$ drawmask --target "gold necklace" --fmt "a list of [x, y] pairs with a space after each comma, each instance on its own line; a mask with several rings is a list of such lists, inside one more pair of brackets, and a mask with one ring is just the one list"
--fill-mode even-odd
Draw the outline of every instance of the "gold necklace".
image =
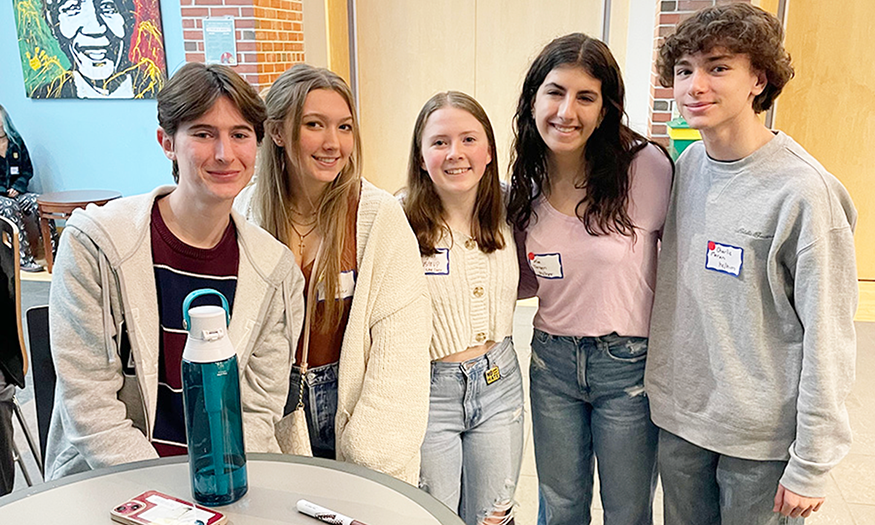
[[290, 206], [289, 210], [290, 209], [293, 215], [303, 218], [312, 217], [316, 215], [316, 213], [314, 212], [308, 213], [304, 213], [300, 212], [293, 207]]
[[[298, 235], [299, 239], [299, 249], [303, 261], [304, 242], [306, 237], [310, 235], [316, 228], [317, 222], [315, 219], [311, 227], [307, 232], [302, 234], [295, 226], [293, 221], [290, 221], [290, 224], [294, 232]], [[310, 225], [301, 225], [305, 227]]]

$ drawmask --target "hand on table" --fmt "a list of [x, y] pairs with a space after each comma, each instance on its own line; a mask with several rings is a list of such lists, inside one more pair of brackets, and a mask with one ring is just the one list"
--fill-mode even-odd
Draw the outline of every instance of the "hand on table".
[[14, 198], [21, 194], [16, 190], [12, 188], [10, 188], [7, 193], [10, 198]]
[[801, 517], [805, 518], [809, 517], [812, 512], [818, 511], [826, 498], [811, 498], [802, 496], [787, 489], [780, 483], [774, 501], [773, 511], [788, 517], [796, 518]]

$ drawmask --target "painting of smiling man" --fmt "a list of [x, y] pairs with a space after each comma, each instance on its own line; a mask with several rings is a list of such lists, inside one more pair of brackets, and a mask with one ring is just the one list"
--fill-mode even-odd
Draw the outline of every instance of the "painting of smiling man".
[[166, 63], [159, 5], [159, 0], [14, 0], [15, 11], [25, 87], [28, 96], [35, 99], [68, 98], [109, 99], [155, 98], [166, 77]]

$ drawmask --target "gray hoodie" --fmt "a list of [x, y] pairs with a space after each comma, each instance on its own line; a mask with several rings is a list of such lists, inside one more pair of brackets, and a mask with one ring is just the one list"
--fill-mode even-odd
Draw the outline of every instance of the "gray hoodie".
[[[61, 240], [50, 296], [50, 327], [52, 351], [58, 378], [46, 457], [46, 478], [54, 479], [77, 472], [158, 457], [150, 442], [155, 416], [157, 394], [159, 339], [158, 302], [151, 257], [150, 216], [155, 198], [174, 190], [170, 185], [146, 194], [113, 201], [102, 207], [90, 206], [85, 211], [77, 210], [68, 221]], [[240, 254], [237, 289], [228, 333], [239, 359], [245, 445], [248, 452], [280, 452], [273, 428], [282, 415], [288, 389], [291, 360], [303, 320], [303, 277], [290, 251], [264, 231], [233, 212]], [[118, 349], [126, 332], [135, 371], [133, 378], [123, 375]]]

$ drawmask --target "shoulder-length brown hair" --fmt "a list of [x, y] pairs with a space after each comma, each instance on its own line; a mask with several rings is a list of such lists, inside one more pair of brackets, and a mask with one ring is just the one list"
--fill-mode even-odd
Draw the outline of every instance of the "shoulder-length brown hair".
[[423, 168], [422, 143], [424, 129], [429, 117], [436, 111], [445, 107], [453, 107], [468, 112], [480, 122], [486, 134], [492, 160], [487, 166], [478, 186], [473, 212], [472, 235], [484, 253], [490, 253], [505, 247], [505, 241], [499, 227], [504, 217], [504, 206], [498, 172], [498, 160], [493, 129], [485, 111], [473, 97], [459, 91], [447, 91], [435, 95], [425, 103], [417, 118], [414, 128], [408, 168], [407, 194], [404, 201], [404, 209], [412, 228], [416, 235], [422, 256], [436, 253], [435, 245], [444, 233], [452, 234], [443, 217], [443, 206], [428, 172]]
[[[352, 116], [354, 146], [347, 164], [335, 179], [324, 189], [317, 206], [317, 228], [322, 237], [322, 254], [319, 267], [313, 269], [311, 278], [324, 283], [326, 297], [334, 297], [338, 289], [342, 254], [345, 243], [350, 202], [357, 202], [361, 184], [361, 140], [353, 96], [347, 84], [341, 77], [327, 69], [298, 64], [283, 73], [271, 86], [265, 97], [267, 112], [266, 131], [272, 137], [283, 137], [285, 147], [278, 146], [273, 139], [263, 141], [258, 154], [257, 181], [253, 199], [253, 212], [260, 225], [287, 246], [291, 243], [291, 212], [293, 192], [290, 178], [301, 176], [303, 169], [300, 164], [298, 148], [304, 103], [308, 94], [315, 89], [333, 90], [344, 98]], [[343, 312], [342, 302], [327, 300], [319, 326], [321, 330], [329, 329], [338, 323]]]

